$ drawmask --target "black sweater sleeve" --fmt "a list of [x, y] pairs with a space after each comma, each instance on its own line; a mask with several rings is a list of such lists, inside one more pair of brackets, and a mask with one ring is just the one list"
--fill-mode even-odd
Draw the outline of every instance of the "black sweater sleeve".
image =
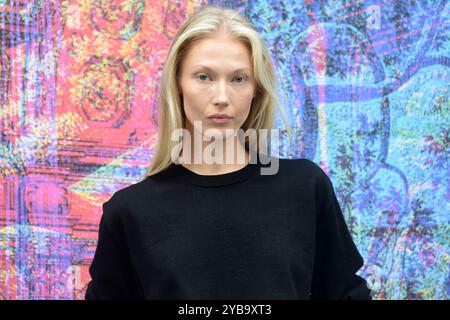
[[98, 239], [97, 245], [93, 260], [89, 269], [91, 280], [88, 284], [85, 296], [85, 300], [126, 299], [141, 299], [141, 288], [135, 272], [132, 267], [127, 249], [120, 216], [121, 209], [113, 199], [114, 197], [103, 204], [103, 213], [100, 221]]
[[353, 241], [350, 233], [347, 227], [332, 184], [325, 172], [321, 171], [316, 183], [316, 202], [318, 206], [316, 225], [316, 246], [313, 276], [311, 290], [311, 300], [322, 300], [326, 299], [337, 300], [345, 299], [356, 300], [372, 300], [371, 293], [364, 279], [355, 274], [364, 264], [363, 259]]

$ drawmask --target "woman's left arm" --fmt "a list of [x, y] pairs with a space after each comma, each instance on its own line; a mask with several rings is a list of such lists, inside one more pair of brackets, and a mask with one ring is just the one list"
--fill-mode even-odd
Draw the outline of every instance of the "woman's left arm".
[[314, 267], [311, 289], [311, 299], [327, 299], [338, 300], [342, 299], [367, 300], [372, 300], [371, 293], [365, 280], [355, 273], [363, 266], [364, 262], [355, 244], [347, 227], [332, 184], [326, 173], [321, 170], [321, 173], [316, 181], [316, 202], [318, 206], [316, 220], [316, 241]]

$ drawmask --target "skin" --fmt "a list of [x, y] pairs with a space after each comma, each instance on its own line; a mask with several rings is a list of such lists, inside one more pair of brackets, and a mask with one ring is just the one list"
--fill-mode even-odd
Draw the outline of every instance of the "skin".
[[[251, 60], [251, 51], [239, 40], [223, 33], [217, 33], [211, 37], [197, 42], [190, 48], [181, 65], [178, 81], [179, 92], [182, 96], [186, 116], [185, 127], [190, 133], [192, 150], [189, 164], [180, 158], [180, 164], [192, 171], [202, 175], [216, 175], [236, 171], [246, 166], [251, 159], [250, 155], [239, 141], [235, 135], [225, 135], [225, 129], [240, 129], [245, 122], [249, 114], [252, 100], [256, 94], [256, 87]], [[210, 164], [203, 162], [199, 164], [194, 163], [194, 131], [203, 135], [208, 128], [220, 129], [222, 136], [222, 140], [214, 140], [220, 143], [230, 143], [234, 149], [234, 159], [231, 163], [226, 161], [227, 148], [223, 149], [223, 162]], [[224, 113], [233, 117], [227, 124], [217, 124], [207, 117], [216, 113]], [[201, 149], [202, 155], [204, 149], [212, 141], [203, 141]], [[194, 126], [194, 121], [201, 121], [202, 125], [201, 130]], [[238, 159], [245, 159], [245, 163], [237, 160]], [[207, 66], [209, 69], [201, 66]]]

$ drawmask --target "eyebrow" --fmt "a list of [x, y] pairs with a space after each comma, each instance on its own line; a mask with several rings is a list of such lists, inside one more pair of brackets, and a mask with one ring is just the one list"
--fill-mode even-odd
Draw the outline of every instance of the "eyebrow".
[[[202, 68], [210, 71], [214, 71], [213, 69], [205, 65], [203, 65], [199, 64], [201, 65], [196, 65], [192, 68], [198, 69], [196, 68]], [[251, 72], [250, 71], [250, 69], [245, 67], [241, 68], [238, 68], [232, 71], [232, 73], [243, 71]]]

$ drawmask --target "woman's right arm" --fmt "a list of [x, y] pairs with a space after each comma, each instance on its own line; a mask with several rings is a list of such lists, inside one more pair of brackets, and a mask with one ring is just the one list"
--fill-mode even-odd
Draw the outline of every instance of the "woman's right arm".
[[91, 280], [88, 284], [85, 296], [85, 300], [124, 299], [144, 299], [137, 275], [133, 268], [129, 257], [124, 235], [123, 225], [121, 222], [120, 210], [122, 210], [113, 199], [114, 197], [103, 204], [103, 212], [99, 226], [99, 232], [97, 245], [93, 260], [89, 270], [91, 276]]

